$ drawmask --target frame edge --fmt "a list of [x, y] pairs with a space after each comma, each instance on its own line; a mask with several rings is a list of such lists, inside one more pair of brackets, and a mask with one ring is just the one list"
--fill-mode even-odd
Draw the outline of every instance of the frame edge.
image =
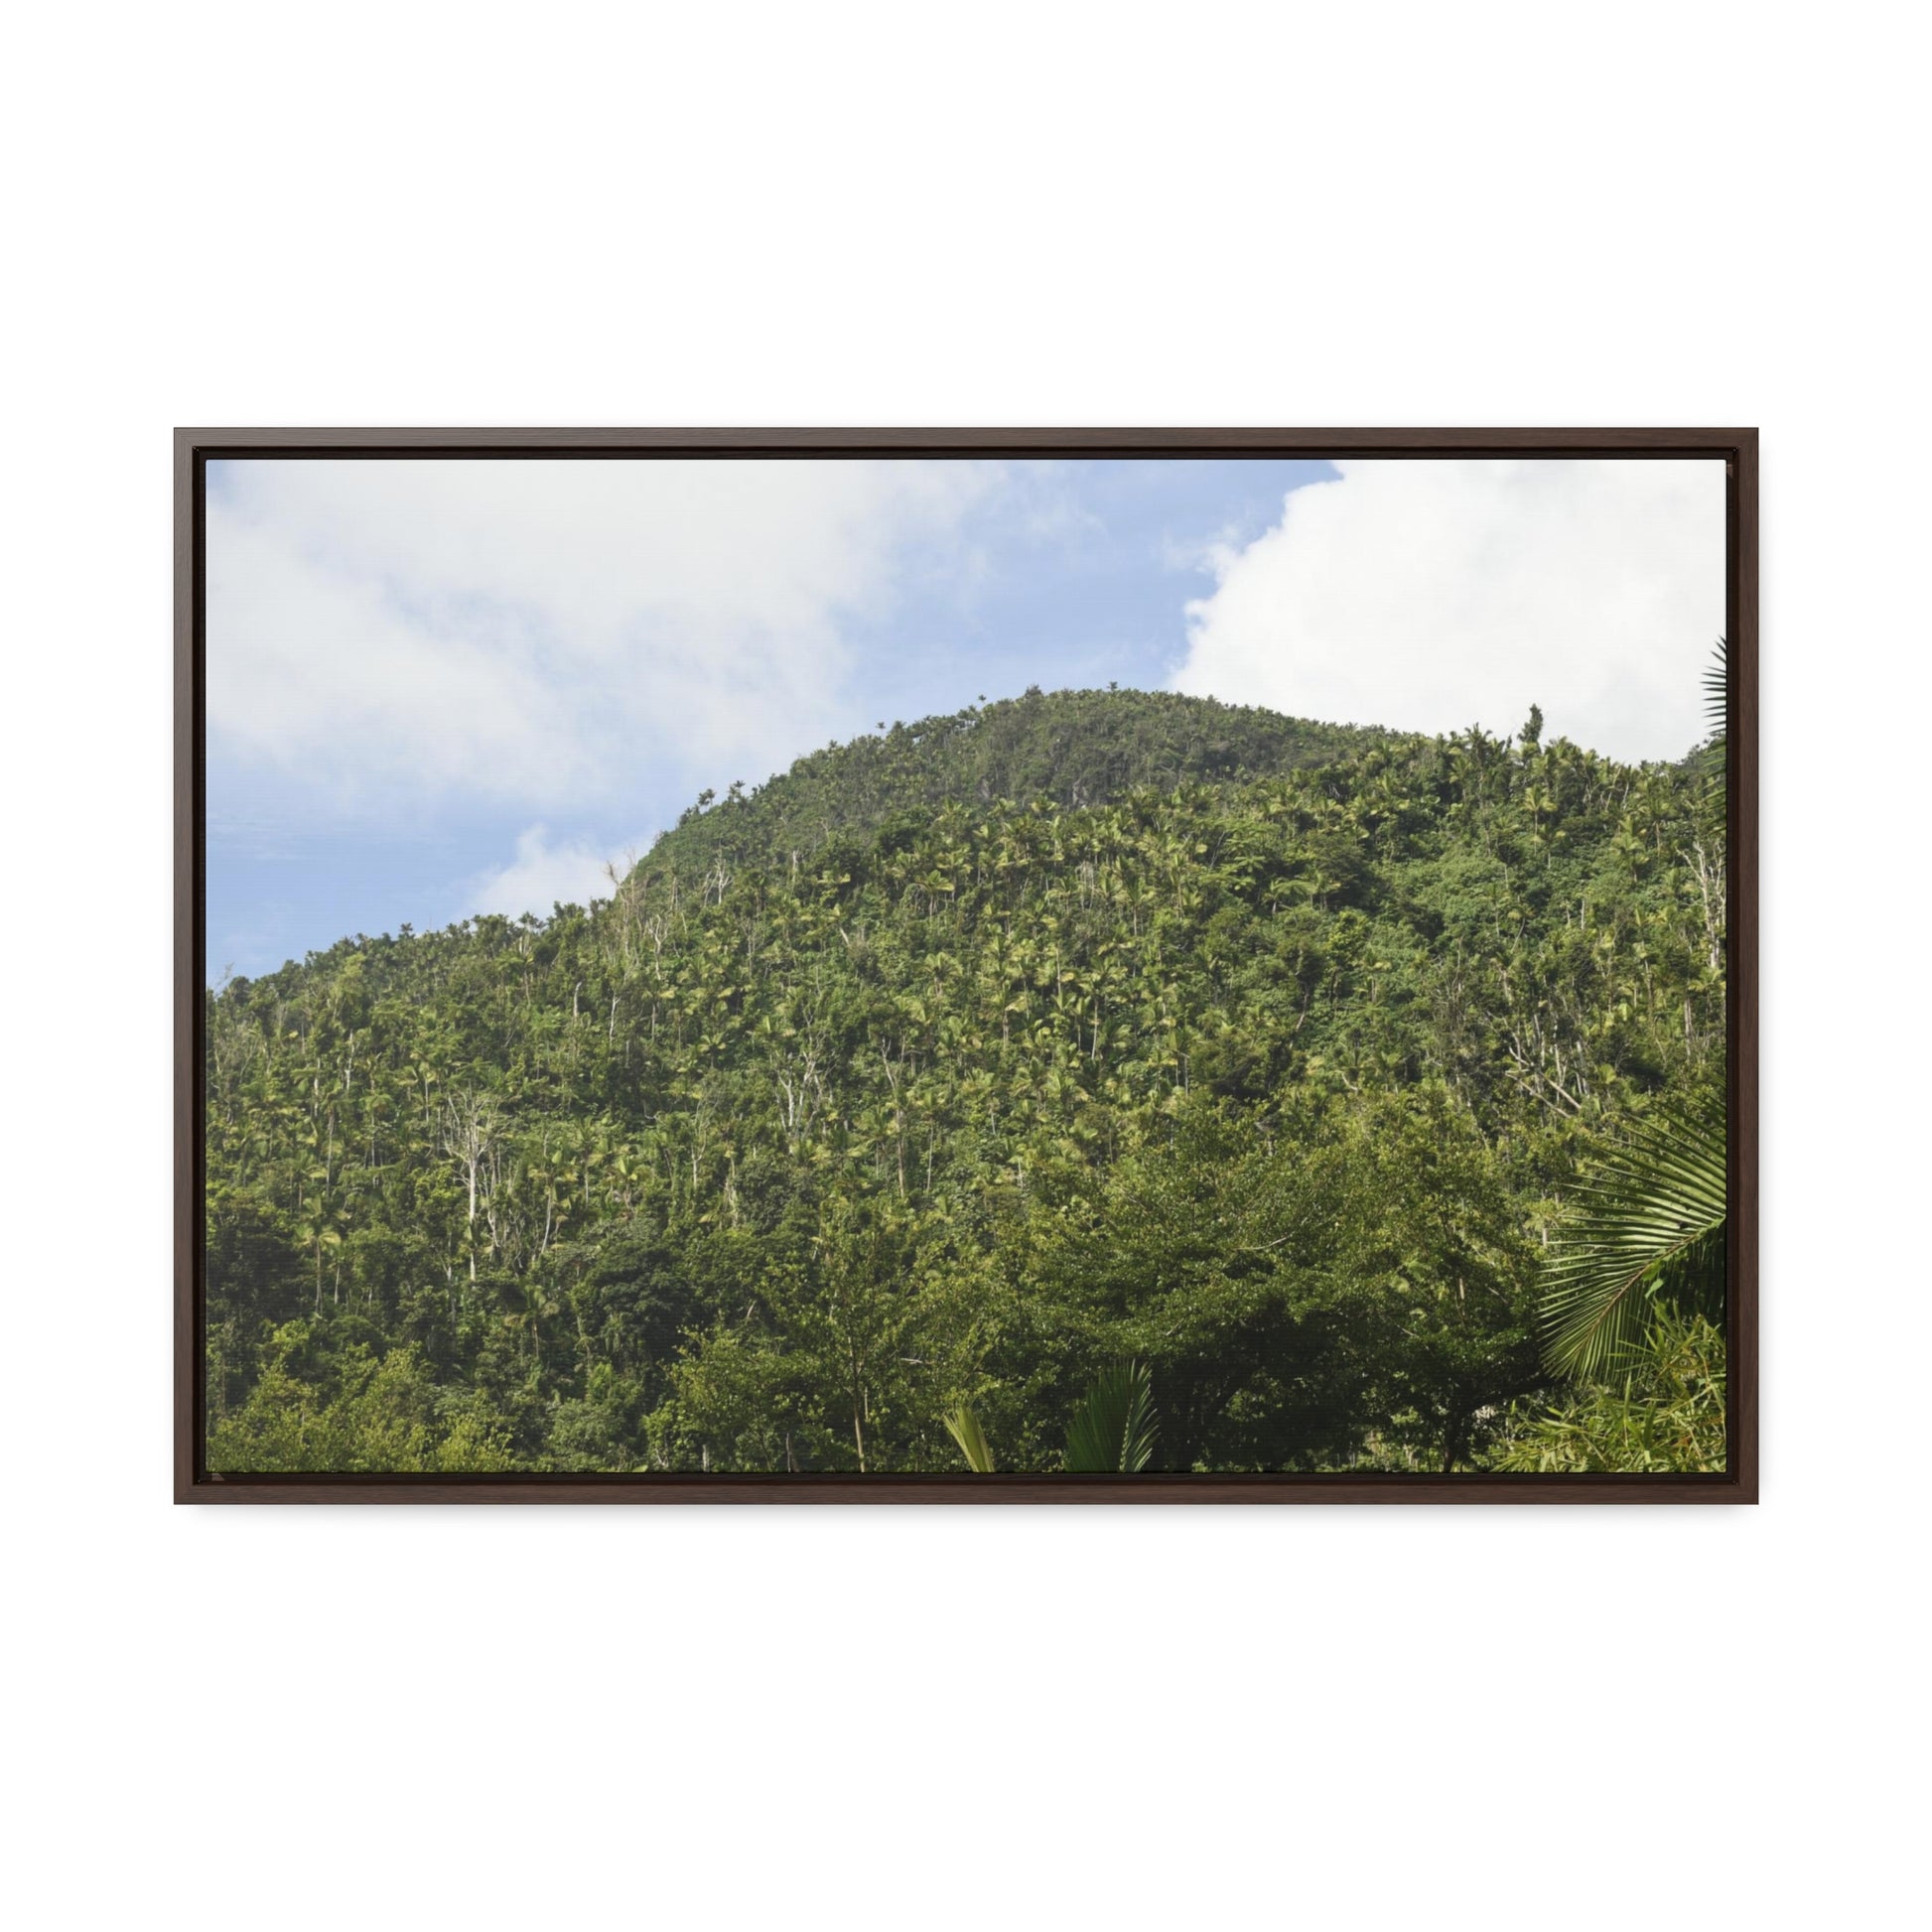
[[[656, 1502], [963, 1503], [1757, 1503], [1759, 1499], [1758, 1377], [1758, 439], [1757, 428], [1361, 430], [1163, 429], [178, 429], [174, 430], [174, 873], [175, 1083], [174, 1502], [179, 1503], [652, 1503]], [[945, 1476], [479, 1479], [476, 1483], [406, 1476], [211, 1477], [203, 1470], [201, 1377], [203, 1175], [201, 1094], [204, 922], [203, 465], [211, 454], [427, 457], [450, 452], [535, 458], [557, 449], [600, 453], [830, 455], [861, 452], [1175, 454], [1186, 451], [1440, 456], [1722, 456], [1730, 468], [1727, 574], [1733, 720], [1729, 802], [1731, 847], [1730, 1213], [1737, 1226], [1729, 1262], [1729, 1462], [1725, 1476], [1649, 1477], [1173, 1477], [1097, 1478]]]

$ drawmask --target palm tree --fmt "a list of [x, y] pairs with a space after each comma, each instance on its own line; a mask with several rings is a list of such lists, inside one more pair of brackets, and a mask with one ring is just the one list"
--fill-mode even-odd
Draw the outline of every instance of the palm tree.
[[533, 1278], [508, 1279], [499, 1284], [499, 1296], [507, 1311], [503, 1314], [503, 1323], [508, 1328], [526, 1330], [530, 1338], [533, 1378], [539, 1372], [541, 1361], [541, 1319], [560, 1313], [560, 1305], [547, 1285]]
[[943, 1423], [964, 1455], [970, 1469], [981, 1474], [995, 1473], [995, 1464], [990, 1447], [975, 1413], [969, 1405], [963, 1404], [943, 1415]]
[[1704, 680], [1706, 713], [1713, 739], [1705, 755], [1721, 798], [1724, 794], [1727, 757], [1727, 639], [1721, 638], [1715, 647], [1714, 660], [1707, 668]]
[[[1122, 1361], [1105, 1369], [1076, 1407], [1068, 1431], [1062, 1465], [1068, 1473], [1140, 1473], [1151, 1459], [1156, 1433], [1150, 1369], [1140, 1362]], [[994, 1457], [982, 1428], [971, 1406], [962, 1404], [944, 1415], [943, 1422], [973, 1471], [984, 1474], [995, 1472]]]
[[[1708, 1099], [1661, 1108], [1604, 1159], [1579, 1191], [1581, 1198], [1547, 1262], [1542, 1310], [1546, 1361], [1555, 1370], [1596, 1379], [1642, 1340], [1658, 1303], [1721, 1321], [1726, 1285], [1726, 1132], [1723, 1101]], [[1720, 638], [1705, 676], [1705, 705], [1712, 738], [1704, 756], [1720, 799], [1725, 795], [1727, 726], [1727, 641]]]
[[1151, 1372], [1144, 1363], [1130, 1361], [1117, 1363], [1104, 1370], [1075, 1411], [1068, 1432], [1063, 1467], [1070, 1473], [1140, 1473], [1152, 1457], [1156, 1430], [1152, 1406]]
[[1546, 1362], [1555, 1370], [1597, 1379], [1642, 1338], [1656, 1302], [1721, 1320], [1726, 1279], [1726, 1136], [1723, 1104], [1710, 1100], [1659, 1109], [1605, 1156], [1579, 1189], [1579, 1202], [1554, 1245], [1546, 1269], [1542, 1310]]

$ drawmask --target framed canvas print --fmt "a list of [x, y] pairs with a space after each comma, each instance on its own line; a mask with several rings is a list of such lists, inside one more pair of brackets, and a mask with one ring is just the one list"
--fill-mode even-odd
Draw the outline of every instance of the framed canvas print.
[[1755, 1501], [1755, 431], [178, 431], [177, 1497], [184, 1501]]

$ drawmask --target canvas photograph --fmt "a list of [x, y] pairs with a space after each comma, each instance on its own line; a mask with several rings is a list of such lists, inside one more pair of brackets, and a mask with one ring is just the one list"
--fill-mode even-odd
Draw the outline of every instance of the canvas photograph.
[[1736, 1473], [1734, 758], [1740, 653], [1735, 466], [1723, 454], [1186, 449], [393, 450], [244, 447], [198, 456], [193, 478], [193, 1225], [186, 1314], [197, 1483], [327, 1481], [879, 1487], [1284, 1485], [1681, 1485]]

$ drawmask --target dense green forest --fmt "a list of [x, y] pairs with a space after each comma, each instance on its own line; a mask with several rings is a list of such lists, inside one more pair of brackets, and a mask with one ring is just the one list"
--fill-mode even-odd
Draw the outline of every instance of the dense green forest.
[[1114, 691], [1025, 695], [820, 751], [760, 788], [702, 799], [597, 906], [344, 943], [207, 995], [208, 1464], [219, 1470], [963, 1470], [974, 1439], [1002, 1470], [1058, 1469], [1110, 1376], [1146, 1404], [1135, 1466], [1188, 1470], [1416, 1470], [1722, 1467], [1724, 1347], [1711, 1310], [1646, 1302], [1624, 1347], [1564, 1361], [1539, 1317], [1551, 1256], [1602, 1152], [1678, 1109], [1709, 1116], [1724, 1083], [1724, 792], [1708, 754], [1632, 768], [1542, 736], [1426, 738], [1311, 724], [1196, 699]]

